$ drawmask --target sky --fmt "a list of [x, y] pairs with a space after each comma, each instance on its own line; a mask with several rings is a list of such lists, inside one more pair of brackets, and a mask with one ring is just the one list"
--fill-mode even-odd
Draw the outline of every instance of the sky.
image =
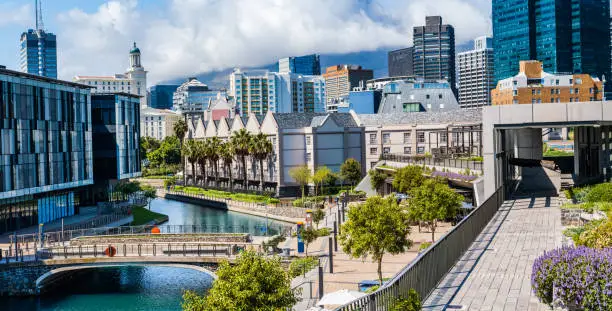
[[[454, 25], [457, 45], [491, 33], [491, 0], [105, 0], [43, 0], [44, 29], [57, 35], [59, 79], [71, 80], [75, 75], [110, 75], [124, 72], [129, 65], [128, 52], [135, 41], [142, 52], [142, 64], [148, 72], [148, 86], [159, 82], [215, 70], [237, 67], [254, 67], [276, 62], [279, 58], [312, 53], [329, 54], [379, 50], [410, 46], [412, 41], [412, 26], [424, 24], [426, 15], [441, 15], [446, 23]], [[23, 31], [35, 27], [34, 0], [0, 0], [0, 64], [18, 70], [19, 38]]]

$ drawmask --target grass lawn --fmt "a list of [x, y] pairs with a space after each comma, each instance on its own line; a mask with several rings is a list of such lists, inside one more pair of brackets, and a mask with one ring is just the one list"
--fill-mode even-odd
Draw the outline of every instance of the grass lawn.
[[166, 215], [150, 211], [145, 207], [135, 207], [133, 208], [132, 209], [132, 213], [134, 217], [134, 222], [133, 220], [132, 225], [136, 226], [140, 225], [144, 225], [150, 222], [150, 221], [157, 220], [168, 216]]

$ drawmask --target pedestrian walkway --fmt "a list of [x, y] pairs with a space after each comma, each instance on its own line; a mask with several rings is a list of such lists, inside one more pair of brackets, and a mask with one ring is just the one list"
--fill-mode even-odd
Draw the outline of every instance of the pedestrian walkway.
[[423, 310], [505, 310], [550, 310], [547, 306], [539, 302], [532, 292], [530, 282], [533, 261], [545, 251], [560, 247], [562, 243], [562, 226], [558, 198], [548, 196], [521, 198], [506, 201], [477, 239], [441, 282], [425, 302]]

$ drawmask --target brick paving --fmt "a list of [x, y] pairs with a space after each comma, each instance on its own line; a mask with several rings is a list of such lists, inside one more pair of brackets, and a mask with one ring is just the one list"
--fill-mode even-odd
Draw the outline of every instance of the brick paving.
[[539, 303], [531, 290], [531, 272], [533, 260], [547, 250], [562, 246], [562, 226], [558, 198], [554, 197], [530, 197], [506, 201], [477, 239], [456, 265], [451, 270], [425, 302], [423, 310], [493, 310], [497, 311], [516, 310], [550, 310], [549, 306]]

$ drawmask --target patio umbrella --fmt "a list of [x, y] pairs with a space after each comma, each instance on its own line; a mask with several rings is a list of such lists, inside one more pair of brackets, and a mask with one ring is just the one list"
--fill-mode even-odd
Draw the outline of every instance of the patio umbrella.
[[321, 298], [317, 304], [318, 306], [327, 305], [343, 305], [366, 295], [367, 294], [356, 291], [351, 291], [344, 289], [332, 293], [326, 294]]

